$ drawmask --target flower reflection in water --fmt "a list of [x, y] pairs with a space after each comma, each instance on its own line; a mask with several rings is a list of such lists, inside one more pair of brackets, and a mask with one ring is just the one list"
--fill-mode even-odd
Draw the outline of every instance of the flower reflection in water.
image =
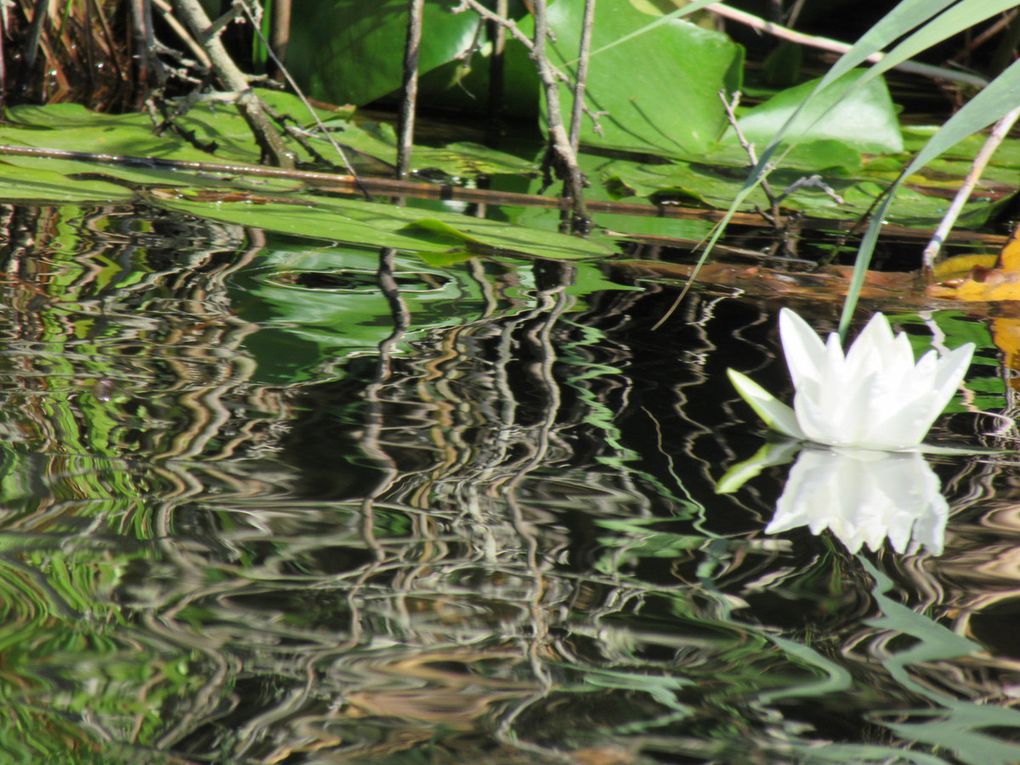
[[854, 449], [824, 449], [808, 448], [801, 451], [790, 473], [773, 519], [766, 529], [766, 533], [775, 534], [806, 525], [816, 535], [828, 528], [854, 554], [864, 545], [876, 552], [887, 537], [897, 553], [914, 553], [922, 547], [935, 556], [942, 552], [948, 505], [940, 490], [940, 481], [921, 454], [914, 452], [895, 453]]

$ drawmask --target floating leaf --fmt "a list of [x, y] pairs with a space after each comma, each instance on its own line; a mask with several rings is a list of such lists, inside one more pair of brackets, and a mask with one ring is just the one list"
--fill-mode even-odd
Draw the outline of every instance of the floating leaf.
[[571, 260], [604, 257], [613, 254], [613, 249], [606, 244], [556, 233], [525, 228], [506, 223], [442, 212], [358, 200], [299, 195], [263, 203], [221, 195], [167, 191], [152, 195], [153, 204], [203, 217], [284, 233], [374, 247], [391, 247], [413, 252], [432, 253], [462, 252], [493, 255], [526, 255], [557, 260]]
[[23, 167], [4, 161], [0, 162], [0, 198], [10, 201], [24, 201], [70, 203], [93, 201], [113, 202], [118, 201], [129, 201], [134, 197], [133, 192], [121, 185], [104, 180], [92, 178], [69, 181], [66, 175], [41, 166], [41, 160], [35, 160], [36, 167]]
[[[898, 153], [903, 151], [903, 142], [895, 109], [884, 81], [880, 78], [872, 79], [861, 87], [856, 85], [865, 73], [865, 69], [849, 73], [814, 97], [806, 107], [801, 107], [820, 81], [813, 80], [780, 92], [764, 103], [747, 111], [739, 120], [740, 129], [749, 140], [763, 146], [773, 139], [798, 109], [800, 113], [786, 130], [785, 139], [794, 142], [813, 140], [832, 140], [866, 153]], [[732, 130], [726, 135], [735, 140]]]

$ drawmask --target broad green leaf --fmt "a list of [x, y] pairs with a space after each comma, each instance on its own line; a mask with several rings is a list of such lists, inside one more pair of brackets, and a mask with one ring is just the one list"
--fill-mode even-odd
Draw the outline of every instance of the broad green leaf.
[[63, 174], [44, 167], [38, 159], [34, 168], [22, 167], [6, 161], [0, 161], [0, 199], [8, 201], [21, 201], [71, 203], [94, 201], [112, 202], [119, 201], [130, 201], [134, 196], [132, 191], [118, 184], [99, 179], [78, 179], [71, 181]]
[[[783, 141], [799, 142], [813, 140], [832, 140], [866, 153], [898, 153], [904, 149], [894, 105], [882, 79], [874, 79], [862, 87], [855, 87], [864, 74], [864, 70], [854, 70], [808, 101], [820, 80], [814, 80], [780, 92], [764, 103], [749, 110], [739, 120], [741, 131], [751, 141], [763, 146], [781, 134]], [[736, 141], [735, 135], [731, 129], [727, 135], [728, 140]]]
[[1011, 65], [946, 122], [930, 140], [903, 172], [907, 176], [919, 170], [935, 158], [969, 136], [991, 125], [1020, 105], [1020, 59]]
[[[633, 40], [675, 20], [678, 20], [702, 10], [712, 4], [716, 0], [693, 0], [681, 8], [674, 10], [669, 13], [656, 15], [653, 20], [629, 33], [606, 43], [599, 47], [593, 47], [590, 56], [594, 58], [619, 45], [629, 43]], [[641, 5], [646, 10], [654, 7], [636, 0], [631, 0], [635, 6]], [[574, 63], [576, 59], [570, 62]]]
[[[92, 112], [74, 104], [14, 107], [6, 112], [7, 124], [0, 126], [0, 144], [143, 158], [235, 164], [257, 164], [261, 155], [249, 128], [232, 105], [200, 101], [175, 119], [180, 130], [211, 150], [204, 151], [172, 129], [157, 130], [148, 116], [141, 114], [111, 115]], [[259, 95], [278, 113], [301, 125], [306, 130], [305, 141], [317, 157], [290, 136], [284, 140], [301, 162], [314, 162], [321, 156], [337, 166], [344, 165], [332, 143], [320, 133], [322, 124], [361, 172], [390, 173], [396, 160], [396, 136], [392, 126], [367, 120], [350, 120], [350, 113], [338, 118], [336, 110], [316, 109], [314, 116], [300, 99], [290, 94], [259, 90]], [[236, 185], [266, 189], [294, 188], [299, 182], [249, 178], [235, 175], [212, 177], [159, 168], [8, 156], [5, 161], [27, 167], [41, 167], [69, 174], [100, 173], [135, 184], [182, 185]], [[536, 169], [533, 162], [471, 142], [455, 142], [440, 148], [419, 145], [413, 151], [412, 168], [419, 171], [439, 171], [451, 177], [473, 177], [479, 175], [531, 173]]]
[[[303, 3], [293, 17], [287, 63], [288, 69], [311, 95], [334, 103], [364, 105], [396, 90], [401, 86], [403, 54], [407, 32], [407, 0], [317, 0]], [[431, 0], [425, 4], [419, 64], [419, 72], [427, 72], [466, 53], [473, 43], [481, 21], [475, 13], [452, 14], [450, 10], [458, 4], [455, 0]]]
[[[601, 166], [601, 179], [618, 198], [632, 196], [697, 201], [716, 208], [732, 206], [740, 210], [768, 209], [769, 200], [757, 186], [741, 196], [745, 169], [712, 162], [711, 154], [704, 162], [676, 162], [668, 164], [641, 164], [624, 160], [616, 160]], [[802, 211], [818, 218], [847, 219], [867, 213], [885, 189], [895, 178], [898, 162], [891, 169], [877, 163], [877, 172], [870, 172], [870, 162], [849, 177], [838, 167], [820, 172], [821, 179], [843, 198], [840, 204], [818, 187], [806, 186], [794, 190], [781, 202], [784, 209]], [[953, 193], [969, 168], [969, 164], [957, 161], [940, 166], [941, 177], [916, 176], [901, 192], [887, 211], [886, 219], [909, 225], [929, 225], [944, 215]], [[966, 206], [960, 225], [965, 227], [983, 224], [996, 209], [996, 205], [977, 195]], [[1002, 192], [999, 198], [1003, 201], [1018, 187], [1015, 169], [992, 167], [988, 177], [998, 179]], [[779, 192], [814, 173], [784, 169], [772, 172], [771, 181], [773, 189]], [[809, 143], [798, 148], [808, 151], [817, 144]], [[818, 159], [827, 156], [824, 148], [819, 146]]]
[[[862, 166], [861, 150], [857, 147], [841, 140], [823, 139], [809, 139], [794, 146], [784, 155], [781, 170], [801, 170], [806, 172], [833, 171], [842, 174], [849, 174], [860, 171]], [[728, 132], [719, 143], [700, 156], [683, 158], [689, 161], [709, 165], [717, 164], [746, 170], [750, 164], [747, 152], [734, 138], [732, 133]]]
[[[600, 136], [589, 116], [582, 118], [581, 142], [587, 145], [669, 156], [687, 155], [704, 150], [720, 136], [727, 120], [717, 92], [739, 90], [743, 50], [723, 34], [710, 31], [681, 20], [672, 19], [625, 43], [609, 45], [656, 21], [656, 17], [642, 12], [629, 2], [604, 2], [597, 4], [591, 48], [602, 50], [591, 58], [585, 104], [594, 112], [606, 112], [597, 119], [602, 131]], [[549, 6], [548, 21], [556, 40], [547, 45], [552, 62], [572, 75], [578, 48], [584, 0], [559, 0]], [[573, 99], [569, 87], [560, 87], [562, 113], [568, 120]]]
[[[1020, 169], [1020, 140], [1007, 139], [997, 148], [991, 163], [982, 176], [986, 178], [998, 168], [1007, 169], [1012, 172], [1011, 178], [1016, 179], [1016, 171]], [[987, 138], [979, 133], [970, 135], [947, 149], [939, 159], [948, 160], [966, 161], [968, 168]], [[936, 125], [903, 126], [903, 133], [906, 151], [916, 154], [937, 134], [942, 126]], [[930, 166], [939, 160], [933, 160]]]
[[[534, 162], [472, 142], [454, 142], [441, 147], [417, 145], [412, 149], [411, 166], [416, 171], [430, 171], [439, 170], [447, 175], [456, 177], [501, 174], [533, 173], [538, 171]], [[342, 146], [378, 159], [391, 167], [395, 166], [397, 137], [394, 128], [389, 124], [360, 119], [355, 121], [341, 119], [326, 122], [325, 126], [330, 130], [333, 138]], [[332, 150], [323, 138], [314, 137], [314, 144], [320, 152], [328, 152]]]
[[108, 115], [90, 111], [77, 104], [30, 105], [13, 107], [4, 114], [8, 123], [0, 128], [0, 143], [138, 157], [149, 157], [190, 161], [258, 162], [259, 154], [248, 126], [233, 107], [228, 104], [199, 103], [177, 118], [177, 124], [197, 141], [216, 146], [213, 152], [203, 151], [170, 129], [157, 132], [152, 120], [145, 114]]

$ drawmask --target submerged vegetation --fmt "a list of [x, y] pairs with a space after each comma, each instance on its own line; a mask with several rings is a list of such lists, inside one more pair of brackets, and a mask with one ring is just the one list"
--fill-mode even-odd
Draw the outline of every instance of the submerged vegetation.
[[[0, 281], [0, 696], [0, 749], [13, 763], [499, 763], [819, 762], [1008, 763], [1020, 761], [1015, 649], [1017, 416], [1020, 141], [1011, 135], [1020, 104], [1020, 4], [995, 0], [904, 0], [879, 13], [856, 2], [722, 3], [651, 0], [353, 0], [201, 2], [194, 0], [23, 0], [3, 6], [3, 119], [0, 125], [0, 218], [4, 272]], [[769, 439], [724, 379], [729, 368], [771, 425], [811, 445]], [[855, 341], [821, 343], [817, 329], [848, 330], [859, 302], [881, 313]], [[791, 410], [756, 385], [788, 391], [778, 330], [801, 398]]]

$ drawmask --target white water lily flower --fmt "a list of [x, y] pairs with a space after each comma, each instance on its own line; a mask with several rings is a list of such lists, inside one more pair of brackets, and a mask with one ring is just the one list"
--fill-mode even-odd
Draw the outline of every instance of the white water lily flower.
[[864, 545], [876, 552], [887, 538], [897, 553], [915, 552], [922, 546], [935, 556], [942, 552], [949, 505], [941, 493], [938, 478], [920, 453], [894, 453], [857, 450], [827, 450], [812, 448], [802, 451], [791, 471], [773, 519], [766, 528], [766, 533], [775, 534], [806, 525], [816, 536], [827, 528], [854, 554]]
[[893, 451], [917, 447], [957, 389], [971, 361], [974, 346], [971, 342], [942, 355], [930, 350], [916, 363], [906, 334], [894, 335], [885, 316], [877, 312], [844, 355], [838, 335], [830, 334], [826, 343], [793, 311], [784, 307], [780, 313], [780, 333], [787, 362], [796, 391], [793, 409], [779, 401], [746, 376], [731, 369], [728, 373], [739, 394], [770, 427], [792, 438], [829, 445]]

